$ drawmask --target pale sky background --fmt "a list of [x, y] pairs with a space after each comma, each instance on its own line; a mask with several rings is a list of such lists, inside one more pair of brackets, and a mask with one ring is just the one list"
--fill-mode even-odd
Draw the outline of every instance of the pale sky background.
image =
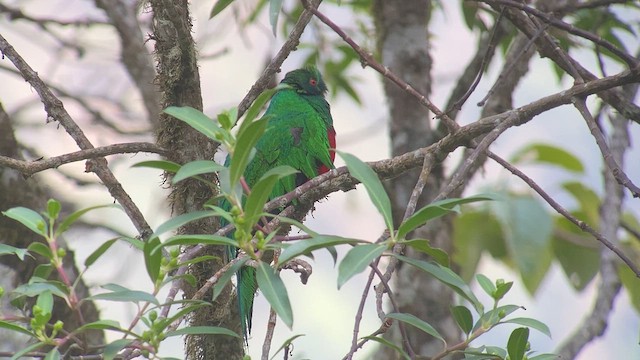
[[[353, 278], [340, 291], [336, 289], [337, 269], [326, 252], [320, 251], [313, 262], [314, 272], [307, 285], [301, 285], [296, 275], [283, 272], [294, 311], [294, 328], [290, 331], [279, 322], [271, 349], [277, 349], [284, 340], [296, 334], [307, 335], [296, 340], [292, 359], [338, 359], [348, 352], [351, 340], [353, 320], [365, 280], [364, 275]], [[284, 40], [280, 34], [275, 40], [265, 18], [259, 26], [248, 27], [241, 37], [229, 11], [213, 20], [207, 20], [212, 1], [196, 1], [194, 5], [194, 36], [200, 45], [201, 55], [228, 49], [228, 54], [199, 63], [205, 111], [211, 116], [238, 103], [256, 79], [264, 65], [265, 53], [273, 54]], [[73, 54], [46, 51], [54, 42], [50, 37], [34, 38], [28, 27], [18, 21], [9, 25], [3, 20], [0, 31], [36, 71], [65, 88], [102, 94], [107, 86], [112, 98], [126, 97], [131, 104], [139, 101], [139, 95], [132, 91], [123, 69], [112, 65], [118, 58], [119, 45], [113, 32], [104, 28], [68, 32], [95, 50], [79, 61]], [[573, 108], [566, 106], [542, 115], [523, 127], [511, 129], [493, 145], [492, 150], [506, 157], [527, 142], [547, 142], [561, 146], [579, 157], [587, 167], [586, 175], [577, 177], [538, 166], [524, 166], [523, 170], [570, 209], [573, 203], [567, 196], [560, 194], [560, 182], [570, 179], [580, 181], [600, 191], [602, 166], [599, 153], [584, 122]], [[533, 330], [530, 339], [532, 349], [550, 353], [571, 333], [590, 310], [597, 285], [595, 280], [580, 294], [570, 288], [560, 267], [555, 263], [533, 299], [520, 285], [520, 278], [502, 265], [485, 256], [478, 271], [492, 279], [503, 278], [516, 283], [505, 302], [526, 306], [518, 315], [538, 319], [551, 327], [552, 339]], [[387, 111], [379, 76], [370, 68], [362, 69], [355, 64], [349, 71], [362, 80], [355, 84], [363, 102], [361, 107], [345, 96], [330, 100], [340, 150], [352, 153], [364, 160], [370, 161], [388, 158]], [[458, 74], [472, 54], [477, 38], [460, 22], [459, 3], [444, 1], [445, 14], [436, 10], [431, 29], [435, 72], [432, 101], [442, 108]], [[384, 228], [382, 220], [360, 186], [355, 192], [331, 194], [304, 223], [316, 231], [369, 240], [377, 238]], [[638, 315], [630, 306], [626, 292], [617, 298], [606, 335], [590, 344], [580, 355], [579, 360], [620, 359], [640, 359], [638, 344], [640, 323]], [[140, 154], [111, 163], [116, 174], [154, 228], [166, 220], [169, 213], [159, 171], [129, 168], [131, 164], [154, 158]], [[150, 286], [140, 254], [125, 245], [115, 247], [86, 274], [87, 281], [93, 285], [114, 282], [137, 289], [149, 290]], [[531, 63], [532, 69], [516, 94], [515, 107], [570, 86], [565, 82], [560, 88], [547, 61], [538, 59]], [[53, 124], [25, 128], [16, 135], [49, 157], [76, 150], [75, 145], [64, 132]], [[11, 112], [36, 95], [23, 80], [0, 70], [0, 99]], [[86, 1], [50, 1], [51, 7], [29, 6], [29, 13], [35, 16], [54, 16], [66, 19], [76, 18], [92, 7]], [[112, 234], [102, 231], [88, 235], [75, 230], [67, 237], [79, 263]], [[253, 331], [248, 348], [252, 357], [259, 358], [269, 309], [263, 296], [257, 295]], [[521, 190], [525, 186], [490, 161], [481, 176], [475, 178], [470, 194], [506, 181]], [[78, 189], [63, 185], [65, 199], [82, 199], [82, 206], [110, 203], [113, 199], [101, 188]], [[486, 92], [501, 65], [496, 63], [467, 104], [460, 121], [467, 123], [477, 120], [480, 109], [474, 105]], [[104, 221], [134, 236], [135, 232], [126, 216], [114, 210], [103, 210], [87, 216], [94, 221]], [[103, 315], [127, 324], [135, 310], [118, 303], [99, 302]], [[512, 327], [504, 326], [480, 338], [475, 344], [504, 346]], [[380, 325], [370, 296], [360, 334], [367, 335]], [[639, 151], [636, 147], [626, 156], [628, 176], [640, 180]], [[182, 339], [173, 338], [162, 345], [161, 355], [183, 357]], [[96, 146], [112, 143], [115, 137], [99, 132], [89, 123], [84, 129]], [[322, 10], [350, 31], [352, 19], [335, 7], [323, 5]], [[22, 115], [21, 121], [39, 125], [46, 120], [42, 108], [38, 105]], [[60, 168], [67, 173], [93, 180], [93, 176], [83, 174], [84, 164], [78, 163]], [[303, 54], [296, 52], [283, 64], [283, 74], [299, 66]], [[65, 184], [60, 176], [50, 171], [36, 176], [44, 181]], [[640, 215], [638, 200], [630, 198], [627, 192], [626, 207]], [[86, 115], [69, 101], [64, 103], [73, 115], [80, 119]], [[366, 359], [376, 345], [369, 345], [357, 353], [357, 359]], [[635, 123], [632, 128], [632, 146], [640, 140], [640, 128]], [[142, 126], [134, 117], [127, 126]], [[608, 71], [614, 74], [618, 66], [610, 65]], [[100, 11], [92, 10], [91, 16], [100, 17]], [[11, 66], [6, 58], [1, 64]], [[310, 39], [308, 30], [303, 38]]]

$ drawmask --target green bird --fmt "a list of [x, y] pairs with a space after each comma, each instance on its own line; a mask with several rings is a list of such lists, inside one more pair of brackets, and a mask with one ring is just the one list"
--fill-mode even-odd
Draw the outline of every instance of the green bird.
[[[274, 187], [269, 197], [271, 199], [286, 194], [307, 181], [334, 168], [335, 153], [332, 149], [336, 147], [335, 132], [329, 104], [324, 98], [327, 88], [318, 69], [314, 67], [305, 67], [287, 73], [272, 98], [264, 116], [269, 116], [266, 131], [257, 142], [255, 155], [248, 165], [244, 173], [244, 179], [250, 188], [269, 170], [278, 166], [288, 165], [300, 172], [281, 179]], [[252, 267], [243, 267], [237, 274], [237, 294], [244, 338], [246, 343], [251, 329], [254, 298], [257, 290], [256, 270]], [[228, 252], [229, 259], [235, 258], [239, 250], [233, 246]], [[227, 203], [221, 206], [227, 209], [231, 206]], [[226, 166], [231, 161], [227, 156]]]

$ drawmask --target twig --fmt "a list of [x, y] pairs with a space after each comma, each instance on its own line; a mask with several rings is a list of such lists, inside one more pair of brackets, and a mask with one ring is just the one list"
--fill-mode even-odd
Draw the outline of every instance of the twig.
[[290, 53], [296, 49], [299, 43], [299, 40], [304, 30], [312, 17], [312, 12], [308, 9], [316, 9], [320, 4], [321, 0], [309, 0], [307, 3], [308, 7], [303, 11], [284, 44], [273, 59], [269, 63], [247, 94], [238, 105], [238, 117], [241, 117], [260, 93], [266, 89], [270, 82], [273, 75], [280, 71], [281, 66]]
[[18, 170], [27, 177], [44, 170], [56, 168], [62, 165], [74, 162], [91, 159], [100, 158], [109, 155], [144, 152], [164, 155], [166, 151], [154, 143], [140, 142], [128, 143], [114, 144], [97, 148], [92, 148], [69, 153], [54, 157], [32, 161], [17, 160], [9, 157], [0, 156], [0, 166], [4, 166]]
[[592, 135], [594, 138], [602, 154], [605, 163], [618, 183], [628, 189], [632, 194], [634, 198], [640, 197], [640, 190], [628, 177], [615, 160], [608, 146], [604, 137], [595, 120], [588, 109], [584, 98], [575, 97], [573, 100], [574, 105], [586, 122]]
[[619, 248], [601, 234], [586, 223], [578, 219], [572, 215], [548, 194], [534, 181], [525, 174], [498, 156], [490, 152], [488, 156], [509, 171], [523, 180], [530, 187], [535, 191], [557, 212], [584, 231], [589, 233], [619, 257], [633, 271], [636, 276], [640, 278], [640, 268]]
[[526, 13], [534, 16], [540, 19], [546, 23], [552, 26], [588, 40], [608, 50], [627, 63], [628, 66], [632, 68], [637, 66], [640, 62], [639, 60], [627, 53], [621, 50], [616, 46], [610, 42], [605, 40], [599, 36], [587, 31], [577, 28], [571, 24], [565, 22], [539, 10], [528, 6], [526, 4], [510, 0], [491, 0], [491, 2], [505, 6], [516, 8]]
[[[34, 89], [38, 94], [43, 104], [49, 120], [59, 122], [82, 150], [86, 150], [94, 148], [91, 143], [80, 128], [74, 121], [64, 107], [61, 101], [55, 96], [38, 75], [24, 60], [7, 41], [1, 34], [0, 36], [0, 50], [5, 56], [11, 60], [21, 73], [23, 77]], [[124, 190], [121, 185], [108, 167], [106, 159], [102, 158], [90, 159], [87, 164], [87, 170], [96, 173], [110, 193], [121, 205], [135, 226], [141, 237], [144, 239], [150, 235], [152, 231], [138, 207]]]
[[261, 360], [269, 360], [269, 354], [277, 320], [277, 315], [274, 309], [270, 307], [270, 312], [268, 321], [267, 325], [267, 329], [264, 342], [262, 348]]

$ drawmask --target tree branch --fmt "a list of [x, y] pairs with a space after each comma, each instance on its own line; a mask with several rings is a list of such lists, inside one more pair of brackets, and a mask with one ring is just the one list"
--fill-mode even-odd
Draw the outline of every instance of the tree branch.
[[129, 143], [114, 144], [102, 147], [82, 150], [53, 157], [46, 159], [40, 159], [33, 161], [27, 161], [19, 160], [4, 156], [0, 156], [0, 166], [5, 166], [20, 171], [24, 176], [28, 177], [36, 173], [49, 169], [56, 168], [62, 165], [70, 163], [84, 160], [100, 158], [110, 155], [144, 152], [165, 155], [166, 151], [154, 143], [139, 142]]
[[[74, 121], [64, 107], [62, 102], [56, 97], [38, 75], [24, 60], [7, 41], [1, 34], [0, 37], [0, 50], [16, 67], [21, 73], [24, 79], [35, 89], [44, 105], [45, 110], [48, 116], [47, 121], [58, 121], [65, 129], [68, 134], [73, 138], [80, 149], [84, 150], [93, 149], [94, 147], [77, 124]], [[90, 159], [87, 165], [87, 170], [95, 173], [101, 180], [110, 193], [121, 205], [133, 223], [142, 238], [145, 238], [150, 235], [152, 231], [141, 212], [108, 167], [107, 162], [105, 158]]]

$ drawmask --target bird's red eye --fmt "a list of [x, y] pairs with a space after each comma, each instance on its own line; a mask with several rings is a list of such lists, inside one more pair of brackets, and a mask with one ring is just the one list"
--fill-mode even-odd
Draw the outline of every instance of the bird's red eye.
[[313, 86], [316, 86], [317, 83], [316, 79], [312, 78], [309, 80], [309, 84]]

